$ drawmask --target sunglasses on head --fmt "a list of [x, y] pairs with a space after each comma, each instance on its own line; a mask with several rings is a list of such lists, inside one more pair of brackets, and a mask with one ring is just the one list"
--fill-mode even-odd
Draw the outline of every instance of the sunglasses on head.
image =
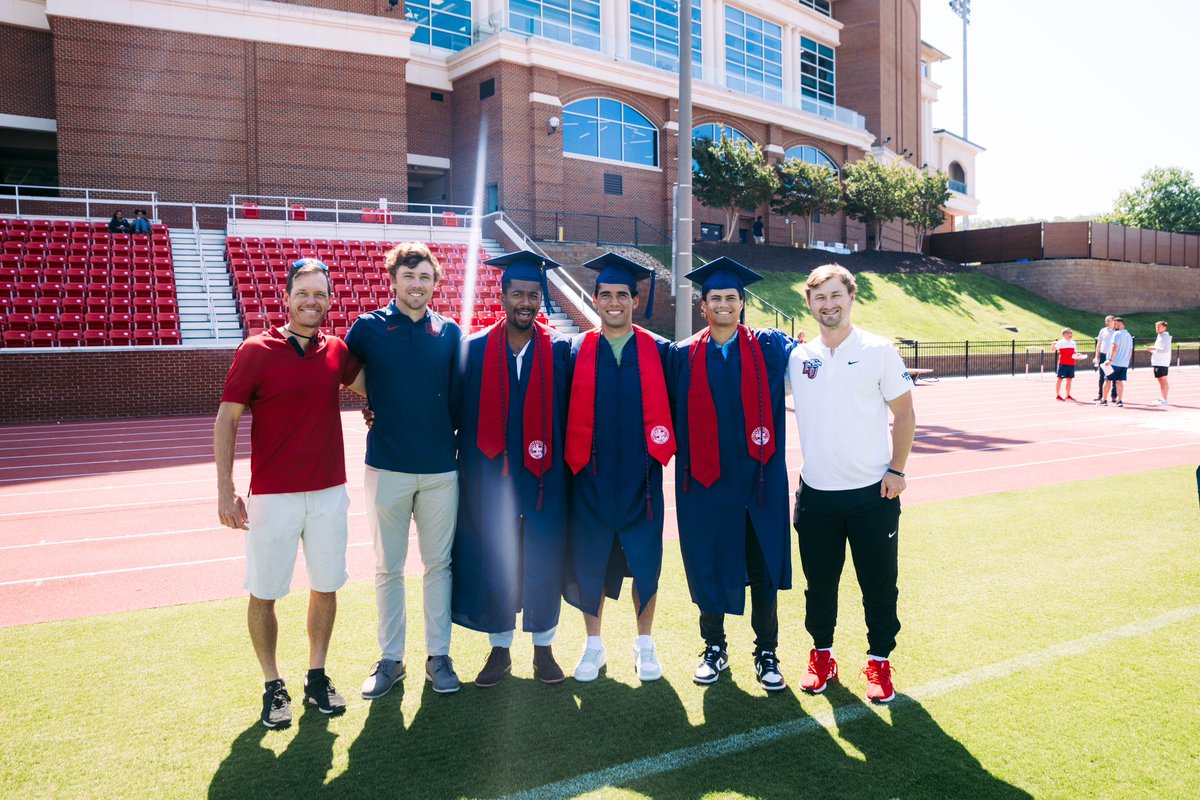
[[289, 272], [294, 272], [306, 266], [313, 266], [328, 274], [330, 268], [323, 262], [314, 258], [309, 259], [301, 259], [294, 262], [291, 266]]

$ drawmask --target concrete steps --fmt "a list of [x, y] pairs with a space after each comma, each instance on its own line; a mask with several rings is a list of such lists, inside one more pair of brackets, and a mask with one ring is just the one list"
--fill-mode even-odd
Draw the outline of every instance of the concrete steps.
[[182, 342], [187, 345], [223, 347], [236, 346], [244, 337], [224, 254], [226, 235], [223, 230], [199, 230], [199, 236], [190, 228], [170, 229]]

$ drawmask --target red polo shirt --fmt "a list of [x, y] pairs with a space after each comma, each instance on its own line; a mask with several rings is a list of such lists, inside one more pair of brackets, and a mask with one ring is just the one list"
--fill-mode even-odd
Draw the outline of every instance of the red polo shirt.
[[361, 367], [342, 340], [318, 334], [302, 357], [279, 328], [247, 338], [238, 348], [225, 383], [221, 400], [248, 406], [252, 413], [251, 444], [251, 493], [266, 494], [314, 491], [345, 483], [346, 477], [338, 388], [353, 382]]

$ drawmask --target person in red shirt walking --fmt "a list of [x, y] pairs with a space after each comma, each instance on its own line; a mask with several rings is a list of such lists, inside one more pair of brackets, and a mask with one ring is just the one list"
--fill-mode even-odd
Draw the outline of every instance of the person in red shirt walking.
[[[1062, 331], [1062, 338], [1055, 343], [1054, 347], [1057, 355], [1056, 380], [1056, 401], [1075, 400], [1071, 395], [1071, 385], [1075, 375], [1075, 365], [1077, 351], [1072, 329], [1067, 328]], [[1061, 394], [1062, 384], [1066, 381], [1066, 397]]]
[[[214, 447], [218, 478], [218, 515], [223, 526], [246, 531], [246, 588], [250, 593], [247, 625], [265, 680], [261, 721], [268, 728], [286, 728], [292, 721], [289, 696], [276, 661], [277, 621], [274, 602], [288, 594], [299, 541], [303, 540], [310, 593], [308, 613], [309, 667], [304, 689], [304, 701], [331, 715], [345, 711], [345, 703], [323, 670], [336, 613], [336, 592], [347, 580], [346, 560], [348, 499], [338, 389], [344, 384], [364, 395], [365, 376], [342, 340], [324, 336], [319, 328], [330, 308], [331, 288], [327, 266], [314, 258], [295, 262], [285, 282], [289, 319], [286, 325], [249, 338], [239, 346], [226, 379], [214, 431]], [[232, 473], [239, 422], [246, 407], [252, 410], [250, 491], [246, 502], [237, 494]]]

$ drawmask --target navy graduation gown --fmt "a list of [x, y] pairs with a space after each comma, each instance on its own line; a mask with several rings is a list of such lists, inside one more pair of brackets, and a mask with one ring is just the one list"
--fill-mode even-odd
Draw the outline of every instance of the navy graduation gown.
[[759, 462], [750, 456], [747, 448], [741, 390], [741, 356], [737, 341], [730, 345], [727, 359], [710, 337], [706, 347], [708, 377], [717, 417], [720, 455], [720, 476], [708, 489], [686, 474], [689, 441], [687, 408], [690, 340], [670, 346], [666, 375], [671, 394], [678, 445], [676, 456], [676, 498], [681, 550], [692, 600], [703, 612], [744, 614], [747, 579], [745, 550], [747, 514], [767, 564], [767, 592], [791, 588], [791, 560], [788, 480], [785, 457], [786, 410], [784, 396], [784, 381], [789, 354], [796, 342], [777, 330], [751, 330], [763, 353], [772, 405], [776, 450], [764, 468], [763, 504], [759, 502]]
[[515, 354], [506, 347], [510, 391], [507, 426], [509, 476], [503, 476], [503, 453], [491, 460], [478, 449], [477, 441], [480, 392], [496, 392], [498, 387], [481, 387], [487, 330], [465, 339], [460, 377], [461, 412], [458, 437], [459, 501], [455, 540], [452, 553], [452, 621], [464, 627], [490, 633], [514, 630], [516, 614], [523, 611], [522, 628], [530, 632], [542, 632], [558, 625], [567, 535], [568, 472], [563, 460], [569, 378], [570, 339], [551, 330], [553, 361], [553, 413], [551, 463], [543, 478], [542, 509], [538, 511], [539, 478], [525, 467], [522, 436], [525, 395], [532, 369], [536, 368], [531, 343], [518, 381]]
[[[603, 595], [617, 599], [623, 578], [631, 573], [639, 598], [643, 605], [656, 595], [662, 560], [662, 540], [664, 509], [661, 463], [648, 455], [645, 445], [637, 339], [631, 338], [623, 347], [621, 365], [617, 365], [612, 348], [602, 334], [596, 347], [595, 458], [572, 478], [572, 499], [568, 562], [564, 598], [573, 606], [590, 615], [597, 615]], [[654, 335], [660, 356], [664, 358], [670, 342]], [[586, 334], [579, 334], [572, 343], [572, 363]], [[652, 519], [646, 519], [646, 485], [649, 484]]]

